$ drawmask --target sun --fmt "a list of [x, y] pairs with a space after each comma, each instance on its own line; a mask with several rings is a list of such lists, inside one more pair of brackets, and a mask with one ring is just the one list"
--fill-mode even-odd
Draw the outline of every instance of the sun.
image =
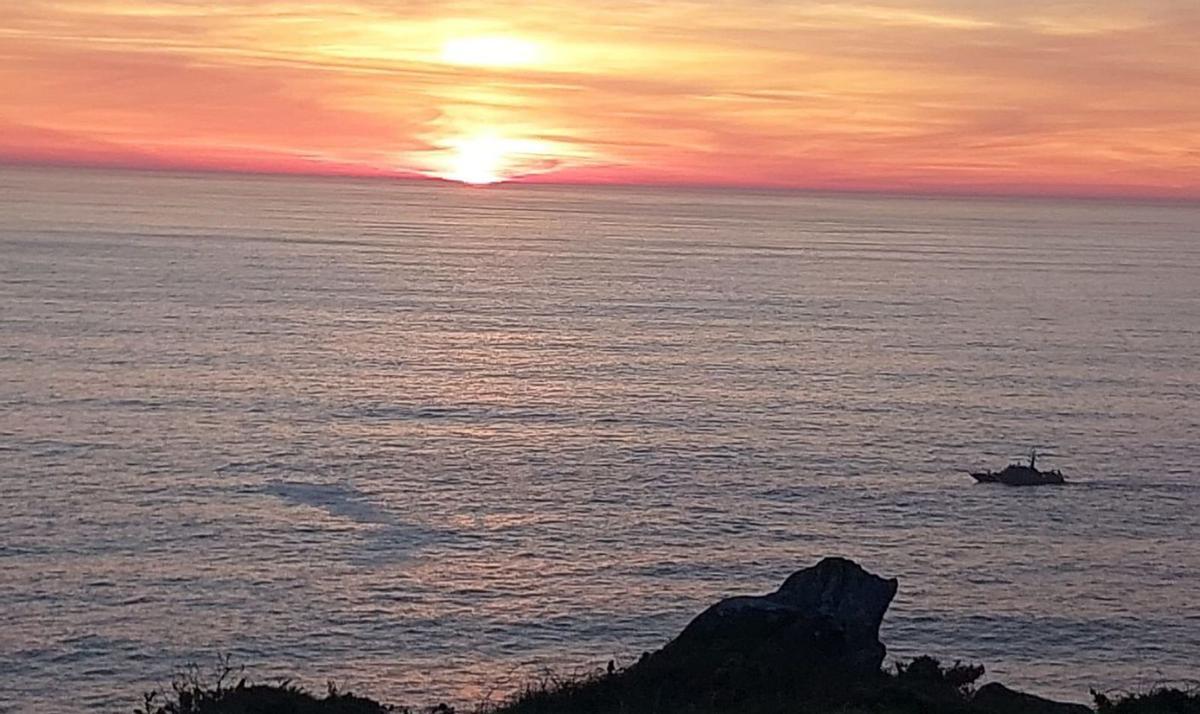
[[504, 173], [510, 158], [510, 149], [504, 139], [493, 136], [478, 136], [452, 142], [453, 152], [449, 158], [449, 171], [442, 176], [446, 179], [472, 185], [485, 185], [498, 183], [509, 177]]
[[448, 139], [441, 142], [440, 155], [431, 174], [447, 180], [474, 185], [485, 185], [498, 183], [533, 174], [545, 172], [548, 164], [557, 164], [558, 151], [553, 143], [538, 139], [512, 137], [490, 132], [485, 132]]

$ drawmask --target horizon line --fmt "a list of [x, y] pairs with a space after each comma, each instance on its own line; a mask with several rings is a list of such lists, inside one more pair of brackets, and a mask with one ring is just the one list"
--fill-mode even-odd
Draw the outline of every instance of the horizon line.
[[399, 170], [371, 169], [366, 167], [329, 165], [327, 169], [247, 168], [186, 164], [182, 163], [142, 164], [131, 162], [78, 161], [62, 160], [43, 161], [0, 156], [0, 168], [99, 171], [147, 173], [217, 175], [272, 178], [340, 179], [366, 181], [398, 181], [450, 186], [468, 190], [503, 190], [507, 187], [544, 187], [648, 188], [709, 191], [729, 191], [845, 196], [867, 196], [936, 199], [964, 199], [1053, 200], [1200, 205], [1200, 187], [1195, 194], [1158, 193], [1153, 189], [1142, 187], [1114, 188], [1110, 191], [1093, 188], [1075, 191], [1052, 186], [1022, 188], [1009, 185], [999, 185], [993, 189], [908, 186], [904, 187], [794, 185], [673, 181], [620, 181], [553, 179], [553, 174], [535, 174], [507, 179], [490, 184], [474, 185], [450, 179]]

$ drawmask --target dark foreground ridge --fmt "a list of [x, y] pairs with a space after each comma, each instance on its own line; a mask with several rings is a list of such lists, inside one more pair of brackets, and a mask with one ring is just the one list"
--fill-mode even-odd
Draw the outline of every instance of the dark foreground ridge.
[[[626, 668], [573, 679], [532, 684], [504, 704], [482, 705], [469, 711], [487, 714], [1084, 714], [1200, 714], [1200, 693], [1166, 689], [1111, 698], [1095, 693], [1095, 708], [1051, 701], [991, 683], [975, 689], [984, 667], [956, 663], [948, 667], [927, 656], [881, 670], [886, 650], [879, 637], [879, 626], [899, 584], [873, 575], [849, 559], [829, 558], [795, 573], [774, 594], [728, 598], [703, 611], [670, 643]], [[138, 714], [376, 714], [387, 712], [453, 714], [454, 710], [443, 705], [417, 711], [339, 692], [333, 686], [321, 697], [290, 685], [230, 684], [227, 668], [211, 685], [192, 675], [177, 680], [171, 693], [149, 693]]]

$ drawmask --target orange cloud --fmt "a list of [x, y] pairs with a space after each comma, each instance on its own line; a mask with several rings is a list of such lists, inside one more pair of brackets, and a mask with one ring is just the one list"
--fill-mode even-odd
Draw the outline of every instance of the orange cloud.
[[435, 175], [549, 180], [650, 181], [852, 189], [1031, 191], [1200, 196], [1200, 8], [1167, 0], [1068, 2], [1023, 0], [733, 1], [728, 3], [559, 0], [555, 2], [243, 0], [30, 0], [9, 11], [0, 34], [0, 158], [23, 161]]

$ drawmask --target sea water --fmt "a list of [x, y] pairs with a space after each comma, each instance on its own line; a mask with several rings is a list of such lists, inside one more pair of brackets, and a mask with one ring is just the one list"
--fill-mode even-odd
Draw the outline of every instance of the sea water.
[[[393, 703], [469, 702], [502, 695], [545, 666], [569, 674], [658, 647], [718, 597], [773, 590], [787, 574], [826, 555], [846, 555], [901, 584], [881, 634], [894, 658], [924, 653], [985, 663], [990, 677], [1046, 695], [1086, 700], [1088, 687], [1137, 687], [1196, 676], [1200, 622], [1200, 206], [1162, 203], [853, 196], [687, 189], [500, 185], [483, 189], [419, 182], [5, 168], [0, 174], [0, 703], [4, 711], [128, 710], [189, 661], [208, 667], [224, 652], [259, 680], [284, 675], [318, 688], [328, 679]], [[1037, 445], [1071, 482], [1066, 488], [1013, 489], [975, 485], [964, 470], [1001, 467]]]

